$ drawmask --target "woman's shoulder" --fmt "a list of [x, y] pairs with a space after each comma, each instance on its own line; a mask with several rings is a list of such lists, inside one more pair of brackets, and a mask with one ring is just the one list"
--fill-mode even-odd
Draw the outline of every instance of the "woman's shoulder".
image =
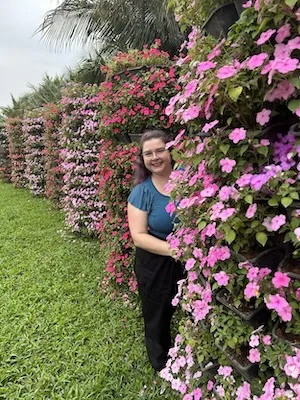
[[149, 188], [149, 184], [148, 177], [146, 180], [136, 185], [132, 190], [128, 198], [128, 202], [140, 209], [145, 210], [147, 210], [151, 201], [150, 199], [151, 197], [151, 192]]

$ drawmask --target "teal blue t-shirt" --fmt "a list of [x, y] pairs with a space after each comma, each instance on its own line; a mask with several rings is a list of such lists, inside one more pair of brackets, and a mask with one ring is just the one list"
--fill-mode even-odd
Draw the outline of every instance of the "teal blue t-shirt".
[[169, 215], [165, 209], [170, 200], [169, 196], [161, 194], [155, 187], [152, 182], [151, 177], [148, 177], [145, 181], [135, 186], [128, 198], [128, 202], [137, 208], [148, 213], [148, 219], [149, 233], [154, 235], [164, 240], [172, 231], [175, 217]]

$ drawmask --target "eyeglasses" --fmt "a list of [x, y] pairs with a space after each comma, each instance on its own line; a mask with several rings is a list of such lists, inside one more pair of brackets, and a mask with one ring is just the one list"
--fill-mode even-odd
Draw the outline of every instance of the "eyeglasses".
[[152, 152], [153, 151], [147, 151], [142, 153], [143, 157], [148, 159], [152, 158], [153, 155], [157, 155], [158, 156], [163, 154], [167, 149], [165, 148], [160, 148], [156, 150]]

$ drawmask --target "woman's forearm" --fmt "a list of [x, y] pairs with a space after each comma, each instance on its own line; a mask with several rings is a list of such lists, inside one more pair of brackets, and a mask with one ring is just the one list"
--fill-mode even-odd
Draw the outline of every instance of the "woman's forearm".
[[133, 237], [133, 239], [135, 246], [143, 249], [152, 253], [165, 256], [172, 256], [171, 254], [171, 250], [169, 244], [169, 243], [164, 240], [155, 237], [147, 233], [139, 233]]

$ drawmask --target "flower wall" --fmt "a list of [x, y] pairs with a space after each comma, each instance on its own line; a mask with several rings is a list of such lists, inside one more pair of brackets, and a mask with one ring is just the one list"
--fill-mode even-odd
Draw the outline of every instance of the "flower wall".
[[60, 136], [61, 114], [59, 105], [53, 104], [46, 104], [43, 108], [44, 130], [45, 154], [45, 168], [46, 174], [45, 178], [46, 182], [45, 187], [45, 194], [47, 198], [49, 198], [53, 206], [60, 208], [62, 205], [62, 198], [63, 194], [62, 190], [63, 182], [63, 175], [62, 162], [60, 153], [61, 149], [60, 144]]
[[9, 157], [9, 142], [7, 133], [5, 129], [5, 128], [0, 129], [0, 179], [4, 181], [5, 182], [10, 182], [11, 180], [11, 161]]
[[298, 35], [299, 12], [295, 6], [296, 2], [264, 1], [246, 2], [246, 10], [227, 37], [218, 43], [202, 35], [195, 26], [189, 37], [188, 54], [177, 62], [182, 66], [181, 84], [184, 88], [170, 100], [166, 113], [186, 127], [186, 132], [181, 132], [172, 143], [176, 148], [172, 155], [183, 168], [173, 172], [168, 187], [172, 200], [168, 207], [170, 213], [177, 212], [181, 222], [168, 239], [176, 257], [181, 258], [187, 272], [187, 279], [179, 283], [179, 291], [173, 302], [174, 306], [179, 303], [186, 313], [166, 367], [161, 374], [185, 400], [219, 398], [251, 399], [300, 398], [300, 356], [300, 232], [299, 173], [300, 169], [299, 100], [298, 55], [300, 39]]
[[111, 282], [113, 287], [123, 292], [126, 297], [126, 291], [135, 292], [136, 288], [136, 281], [134, 273], [134, 247], [129, 230], [127, 216], [127, 199], [132, 186], [132, 178], [134, 171], [135, 165], [134, 165], [138, 149], [135, 144], [129, 144], [117, 145], [110, 141], [104, 141], [100, 148], [99, 166], [99, 196], [106, 206], [105, 218], [102, 218], [98, 226], [99, 238], [103, 246], [110, 244], [110, 252], [106, 267], [106, 275], [103, 284], [106, 289]]
[[61, 101], [62, 109], [62, 123], [60, 132], [61, 138], [60, 142], [64, 184], [62, 189], [64, 194], [63, 203], [63, 207], [66, 214], [65, 222], [67, 227], [74, 232], [89, 235], [95, 235], [97, 232], [97, 224], [103, 215], [104, 206], [103, 202], [99, 200], [97, 192], [98, 188], [98, 184], [96, 178], [97, 172], [97, 164], [101, 139], [98, 128], [97, 109], [99, 102], [98, 97], [95, 95], [98, 91], [97, 86], [73, 84], [66, 87], [64, 95]]
[[25, 163], [26, 161], [25, 175], [27, 182], [27, 186], [33, 195], [40, 195], [44, 194], [45, 186], [45, 160], [44, 129], [43, 118], [41, 115], [42, 111], [39, 109], [29, 112], [22, 121], [22, 130], [25, 142]]
[[27, 181], [25, 174], [25, 169], [26, 165], [25, 158], [25, 141], [22, 130], [22, 120], [19, 118], [8, 118], [6, 122], [6, 130], [8, 135], [9, 143], [9, 155], [11, 162], [11, 178], [12, 184], [16, 187], [26, 187]]

